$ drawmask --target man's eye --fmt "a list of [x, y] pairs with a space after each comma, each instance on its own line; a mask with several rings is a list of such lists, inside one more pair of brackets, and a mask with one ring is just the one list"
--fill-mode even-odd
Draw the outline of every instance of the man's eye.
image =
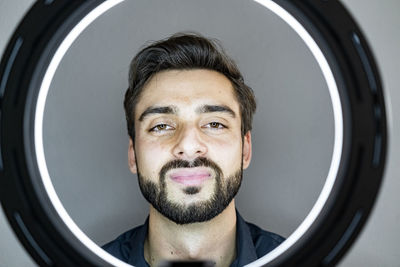
[[166, 124], [159, 124], [150, 129], [151, 132], [160, 132], [170, 130], [174, 128]]
[[207, 124], [206, 123], [205, 128], [216, 129], [221, 129], [226, 128], [225, 125], [221, 124], [223, 123], [215, 122], [211, 122]]

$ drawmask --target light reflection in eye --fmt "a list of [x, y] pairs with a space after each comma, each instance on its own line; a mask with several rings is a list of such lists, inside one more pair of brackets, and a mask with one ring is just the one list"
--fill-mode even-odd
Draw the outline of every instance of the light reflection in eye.
[[161, 132], [171, 130], [173, 129], [173, 127], [166, 124], [159, 124], [155, 126], [148, 131], [153, 132]]
[[215, 129], [213, 130], [223, 129], [227, 127], [221, 123], [217, 122], [211, 122], [202, 127], [204, 128]]

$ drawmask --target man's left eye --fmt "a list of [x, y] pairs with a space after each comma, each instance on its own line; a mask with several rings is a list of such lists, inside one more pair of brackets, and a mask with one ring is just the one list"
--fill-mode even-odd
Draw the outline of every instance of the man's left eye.
[[221, 124], [223, 123], [215, 122], [211, 122], [207, 124], [203, 127], [205, 128], [216, 129], [221, 129], [226, 128], [225, 125]]

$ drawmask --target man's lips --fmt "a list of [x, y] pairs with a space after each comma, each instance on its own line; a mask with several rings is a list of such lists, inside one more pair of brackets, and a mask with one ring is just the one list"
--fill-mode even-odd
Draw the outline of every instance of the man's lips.
[[170, 174], [170, 178], [175, 182], [188, 186], [194, 186], [199, 185], [211, 177], [211, 175], [210, 171], [206, 170], [199, 169], [193, 168], [187, 168], [183, 169], [179, 169]]

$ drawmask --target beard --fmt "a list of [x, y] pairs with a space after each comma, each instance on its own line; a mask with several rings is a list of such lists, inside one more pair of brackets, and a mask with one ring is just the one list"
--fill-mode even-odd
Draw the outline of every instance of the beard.
[[[178, 224], [187, 224], [208, 221], [222, 212], [230, 203], [236, 195], [241, 185], [243, 169], [243, 165], [231, 176], [223, 179], [221, 169], [216, 163], [206, 158], [200, 157], [191, 162], [183, 160], [174, 160], [167, 163], [162, 167], [159, 173], [159, 183], [157, 184], [142, 176], [138, 168], [137, 172], [139, 184], [142, 193], [145, 198], [156, 210], [169, 219]], [[187, 205], [179, 203], [173, 202], [167, 198], [166, 174], [169, 170], [177, 168], [193, 168], [196, 167], [210, 167], [214, 172], [214, 189], [209, 199]], [[182, 191], [188, 195], [193, 195], [198, 193], [202, 188], [194, 186], [188, 186]]]

